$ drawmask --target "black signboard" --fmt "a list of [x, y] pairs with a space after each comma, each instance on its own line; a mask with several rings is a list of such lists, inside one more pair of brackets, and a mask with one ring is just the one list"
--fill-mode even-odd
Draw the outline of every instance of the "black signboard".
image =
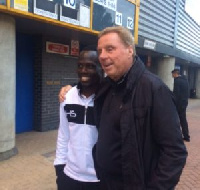
[[65, 23], [70, 23], [76, 25], [78, 25], [89, 28], [90, 26], [90, 0], [64, 0], [62, 4], [60, 6], [60, 21], [67, 22]]
[[58, 19], [58, 0], [34, 0], [34, 5], [33, 3], [34, 7], [33, 12], [36, 14], [47, 17], [54, 19]]
[[[100, 31], [106, 27], [110, 26], [119, 25], [126, 27], [134, 33], [135, 13], [136, 5], [132, 3], [128, 0], [93, 0], [92, 24], [90, 23], [91, 19], [90, 17], [91, 13], [91, 0], [29, 0], [20, 3], [20, 1], [10, 0], [11, 8], [14, 8], [33, 13], [39, 15], [57, 20], [75, 25], [84, 27], [89, 28], [96, 31]], [[6, 5], [6, 0], [0, 0], [0, 4]]]
[[132, 31], [133, 32], [134, 31], [135, 11], [135, 4], [134, 4], [127, 0], [94, 0], [93, 7], [93, 22], [92, 29], [95, 30], [99, 31], [105, 28], [106, 27], [117, 25], [120, 25], [126, 27]]

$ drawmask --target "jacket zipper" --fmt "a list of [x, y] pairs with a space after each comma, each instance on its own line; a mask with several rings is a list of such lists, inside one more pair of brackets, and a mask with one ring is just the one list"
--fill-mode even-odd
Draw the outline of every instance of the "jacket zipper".
[[84, 124], [86, 124], [86, 120], [87, 110], [88, 106], [85, 106], [85, 111], [84, 120]]

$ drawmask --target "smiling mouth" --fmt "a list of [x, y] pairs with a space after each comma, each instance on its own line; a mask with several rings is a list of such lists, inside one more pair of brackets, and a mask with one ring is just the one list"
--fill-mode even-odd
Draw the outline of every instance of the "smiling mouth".
[[112, 65], [112, 63], [104, 63], [103, 65], [104, 67], [108, 67]]
[[113, 65], [111, 64], [107, 64], [102, 66], [104, 67], [102, 68], [108, 69]]
[[83, 76], [79, 79], [81, 79], [81, 81], [85, 82], [90, 80], [90, 77]]

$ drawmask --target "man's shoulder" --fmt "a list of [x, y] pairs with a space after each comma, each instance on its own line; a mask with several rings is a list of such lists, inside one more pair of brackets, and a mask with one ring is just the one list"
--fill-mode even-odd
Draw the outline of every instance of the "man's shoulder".
[[180, 76], [176, 78], [175, 78], [174, 82], [177, 84], [187, 84], [188, 82], [188, 80], [186, 76], [182, 75]]
[[77, 86], [72, 87], [67, 93], [66, 92], [65, 98], [68, 102], [71, 101], [75, 101], [75, 100], [79, 95], [79, 89], [77, 89]]
[[153, 93], [154, 92], [158, 92], [162, 89], [163, 90], [167, 93], [167, 92], [171, 93], [171, 91], [167, 85], [163, 82], [161, 78], [158, 78], [160, 77], [156, 75], [147, 70], [147, 71], [144, 72], [140, 80], [139, 85], [141, 89], [147, 93], [147, 94], [151, 92]]
[[185, 83], [189, 82], [188, 81], [188, 80], [187, 76], [183, 75], [179, 78]]
[[146, 69], [141, 78], [142, 81], [148, 84], [155, 85], [163, 85], [164, 83], [158, 76], [154, 74], [147, 70]]
[[78, 94], [76, 93], [78, 93], [78, 89], [77, 86], [78, 85], [74, 86], [70, 89], [66, 95]]
[[106, 91], [108, 90], [106, 89], [109, 89], [111, 85], [108, 79], [108, 77], [104, 77], [106, 78], [103, 78], [96, 93], [96, 97], [98, 97], [98, 96]]

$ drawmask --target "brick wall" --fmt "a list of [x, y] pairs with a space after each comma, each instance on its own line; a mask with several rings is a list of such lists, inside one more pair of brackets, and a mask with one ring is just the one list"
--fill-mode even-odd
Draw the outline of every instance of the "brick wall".
[[36, 130], [41, 131], [41, 114], [42, 108], [41, 110], [42, 96], [42, 36], [37, 36], [35, 37], [34, 52], [34, 120], [33, 129]]
[[68, 56], [68, 57], [61, 55], [57, 54], [47, 53], [45, 48], [46, 46], [46, 41], [57, 42], [55, 43], [71, 44], [68, 42], [61, 42], [62, 40], [55, 39], [52, 37], [43, 37], [41, 40], [41, 37], [37, 37], [35, 49], [36, 49], [35, 54], [35, 91], [34, 122], [34, 129], [40, 131], [45, 131], [54, 129], [58, 128], [59, 122], [59, 107], [58, 94], [61, 87], [67, 84], [73, 83], [77, 81], [77, 77], [76, 70], [77, 66], [76, 61], [77, 63], [77, 58], [72, 57]]

